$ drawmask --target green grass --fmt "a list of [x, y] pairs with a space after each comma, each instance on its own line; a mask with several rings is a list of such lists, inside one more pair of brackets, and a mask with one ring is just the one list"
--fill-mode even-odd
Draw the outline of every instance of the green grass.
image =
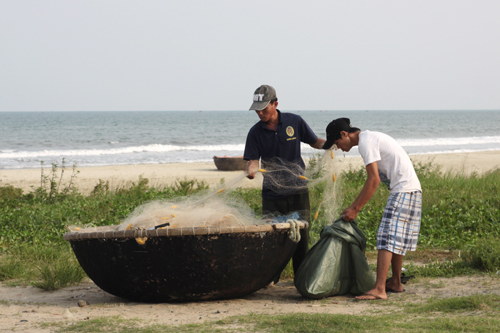
[[0, 281], [8, 281], [9, 284], [20, 285], [30, 284], [46, 290], [53, 290], [78, 283], [86, 276], [73, 254], [68, 242], [61, 239], [69, 225], [90, 225], [97, 226], [117, 224], [138, 206], [148, 201], [158, 199], [167, 199], [194, 194], [208, 188], [204, 183], [193, 180], [178, 180], [174, 186], [165, 188], [152, 188], [148, 186], [148, 179], [140, 178], [129, 187], [110, 192], [107, 182], [100, 180], [90, 195], [82, 196], [76, 188], [59, 187], [56, 180], [61, 178], [54, 175], [59, 169], [53, 167], [51, 175], [42, 175], [41, 186], [26, 194], [21, 190], [10, 186], [0, 187], [0, 259]]
[[[500, 170], [482, 175], [473, 174], [469, 176], [462, 174], [443, 173], [436, 167], [431, 164], [417, 164], [415, 168], [421, 182], [423, 193], [422, 221], [418, 246], [422, 248], [457, 249], [463, 249], [468, 245], [473, 244], [482, 238], [489, 236], [499, 238], [500, 234]], [[373, 197], [361, 211], [357, 219], [358, 225], [364, 232], [368, 240], [368, 248], [373, 249], [376, 245], [376, 231], [380, 222], [388, 195], [388, 190], [380, 185]], [[344, 202], [349, 205], [360, 192], [366, 178], [366, 172], [361, 169], [346, 172], [343, 178], [346, 190]]]
[[435, 299], [433, 298], [428, 300], [424, 303], [414, 304], [416, 303], [408, 304], [406, 311], [412, 313], [419, 313], [419, 314], [432, 312], [453, 313], [459, 313], [481, 311], [488, 314], [498, 314], [500, 311], [500, 295], [472, 295], [474, 296], [462, 297], [457, 297], [445, 299]]
[[468, 251], [465, 253], [465, 260], [471, 263], [472, 267], [489, 272], [495, 272], [500, 271], [500, 243], [498, 237], [490, 236], [481, 239], [477, 241], [475, 245], [468, 247]]
[[18, 285], [26, 285], [30, 284], [45, 290], [54, 290], [77, 284], [84, 279], [86, 275], [75, 258], [70, 249], [68, 244], [57, 246], [23, 245], [12, 247], [0, 261], [0, 281], [7, 281], [11, 284]]
[[[129, 187], [110, 192], [108, 182], [100, 180], [90, 195], [84, 197], [72, 184], [61, 186], [58, 182], [65, 167], [53, 166], [49, 174], [41, 176], [41, 186], [26, 194], [11, 186], [0, 187], [0, 280], [12, 283], [30, 283], [46, 289], [53, 289], [79, 282], [82, 277], [68, 243], [61, 238], [68, 225], [97, 226], [117, 224], [138, 206], [148, 201], [158, 199], [173, 199], [194, 194], [207, 189], [206, 184], [193, 180], [178, 180], [174, 186], [162, 188], [149, 187], [148, 179], [140, 178]], [[429, 163], [415, 165], [423, 188], [423, 199], [422, 224], [419, 239], [419, 250], [461, 250], [463, 254], [461, 258], [443, 262], [434, 262], [423, 267], [409, 266], [409, 273], [423, 277], [452, 276], [474, 273], [480, 271], [495, 272], [500, 269], [500, 246], [497, 241], [500, 237], [500, 170], [482, 175], [474, 174], [470, 175], [442, 173], [436, 166]], [[383, 212], [388, 194], [388, 190], [381, 185], [373, 197], [358, 215], [357, 221], [367, 238], [369, 252], [375, 248], [377, 228]], [[366, 171], [362, 168], [345, 171], [338, 179], [342, 189], [342, 201], [346, 207], [359, 194], [366, 178]], [[260, 217], [261, 207], [260, 189], [238, 189], [231, 194], [241, 196]], [[325, 182], [317, 182], [310, 190], [311, 211], [314, 215], [322, 198]], [[318, 238], [323, 226], [331, 222], [322, 213], [311, 228], [311, 247]], [[293, 272], [290, 264], [286, 269], [282, 278], [293, 278]], [[72, 181], [78, 172], [73, 168]], [[314, 177], [321, 177], [320, 171], [315, 173]], [[65, 267], [64, 262], [72, 263]], [[312, 163], [319, 164], [312, 158]]]
[[64, 243], [62, 236], [68, 225], [92, 225], [97, 226], [117, 224], [138, 206], [148, 201], [158, 199], [169, 199], [195, 193], [207, 188], [205, 184], [196, 180], [186, 181], [179, 181], [173, 187], [161, 188], [162, 189], [148, 187], [148, 179], [139, 178], [138, 182], [132, 184], [131, 188], [123, 188], [110, 192], [105, 182], [100, 181], [89, 196], [83, 196], [75, 189], [65, 194], [48, 195], [49, 190], [39, 189], [25, 195], [8, 187], [6, 191], [0, 190], [0, 223], [2, 227], [0, 231], [0, 247], [4, 248], [21, 244], [36, 244], [51, 245]]

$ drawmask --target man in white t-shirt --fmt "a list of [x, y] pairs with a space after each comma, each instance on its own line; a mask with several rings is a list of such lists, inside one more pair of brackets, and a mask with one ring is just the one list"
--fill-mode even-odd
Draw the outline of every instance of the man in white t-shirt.
[[[343, 151], [348, 152], [352, 147], [357, 146], [365, 165], [368, 177], [361, 192], [351, 205], [342, 212], [344, 220], [353, 221], [357, 216], [359, 212], [374, 194], [380, 182], [388, 186], [390, 193], [377, 234], [377, 247], [378, 251], [377, 268], [377, 276], [375, 288], [356, 298], [362, 300], [387, 299], [387, 292], [404, 292], [401, 279], [402, 260], [407, 251], [415, 251], [420, 227], [422, 199], [421, 186], [410, 159], [406, 152], [392, 137], [380, 132], [362, 131], [358, 128], [351, 127], [349, 118], [339, 118], [331, 122], [326, 129], [327, 139], [322, 149], [329, 149], [334, 145]], [[392, 278], [387, 280], [388, 270], [392, 263]]]

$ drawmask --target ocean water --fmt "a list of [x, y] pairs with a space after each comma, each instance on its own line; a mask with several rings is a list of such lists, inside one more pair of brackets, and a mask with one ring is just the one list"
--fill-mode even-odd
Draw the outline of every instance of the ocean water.
[[[155, 112], [138, 111], [134, 112], [0, 112], [0, 169], [16, 169], [39, 168], [42, 162], [48, 167], [52, 162], [60, 165], [63, 157], [67, 165], [92, 166], [212, 161], [214, 155], [238, 156], [243, 154], [246, 136], [250, 127], [259, 120], [253, 111], [209, 111], [199, 112], [175, 111]], [[449, 153], [500, 150], [500, 111], [469, 111], [292, 111], [303, 117], [319, 137], [325, 138], [325, 128], [330, 121], [339, 117], [349, 117], [352, 125], [359, 128], [383, 132], [395, 138], [409, 154]], [[318, 152], [307, 145], [302, 145], [303, 158]], [[356, 156], [359, 152], [354, 148], [346, 156]]]

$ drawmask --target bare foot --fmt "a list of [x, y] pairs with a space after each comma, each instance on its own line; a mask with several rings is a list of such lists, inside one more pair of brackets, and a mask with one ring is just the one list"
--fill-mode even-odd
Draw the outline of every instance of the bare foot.
[[384, 292], [379, 291], [381, 290], [376, 289], [372, 289], [364, 294], [359, 296], [354, 297], [359, 300], [368, 300], [383, 299], [387, 299], [387, 294]]
[[379, 296], [374, 294], [367, 293], [360, 296], [358, 296], [354, 297], [358, 300], [378, 300], [385, 299]]
[[404, 292], [405, 290], [403, 287], [403, 285], [397, 281], [393, 281], [395, 280], [391, 278], [392, 279], [388, 279], [388, 280], [385, 287], [386, 288], [386, 292], [396, 292], [394, 293]]

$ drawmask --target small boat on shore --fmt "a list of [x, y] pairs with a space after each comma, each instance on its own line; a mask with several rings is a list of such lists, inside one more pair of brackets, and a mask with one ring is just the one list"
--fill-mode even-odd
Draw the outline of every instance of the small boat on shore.
[[[236, 298], [245, 296], [266, 286], [284, 269], [291, 257], [297, 244], [290, 239], [291, 223], [274, 223], [257, 225], [211, 227], [141, 229], [117, 231], [115, 226], [96, 227], [64, 234], [64, 239], [70, 242], [72, 248], [80, 264], [89, 277], [102, 289], [109, 293], [132, 301], [145, 302], [178, 302]], [[307, 226], [307, 222], [297, 222], [300, 229]]]
[[237, 156], [233, 157], [227, 156], [220, 157], [222, 156], [214, 156], [214, 162], [218, 170], [225, 171], [245, 170], [248, 164], [248, 161], [244, 161], [243, 156]]

